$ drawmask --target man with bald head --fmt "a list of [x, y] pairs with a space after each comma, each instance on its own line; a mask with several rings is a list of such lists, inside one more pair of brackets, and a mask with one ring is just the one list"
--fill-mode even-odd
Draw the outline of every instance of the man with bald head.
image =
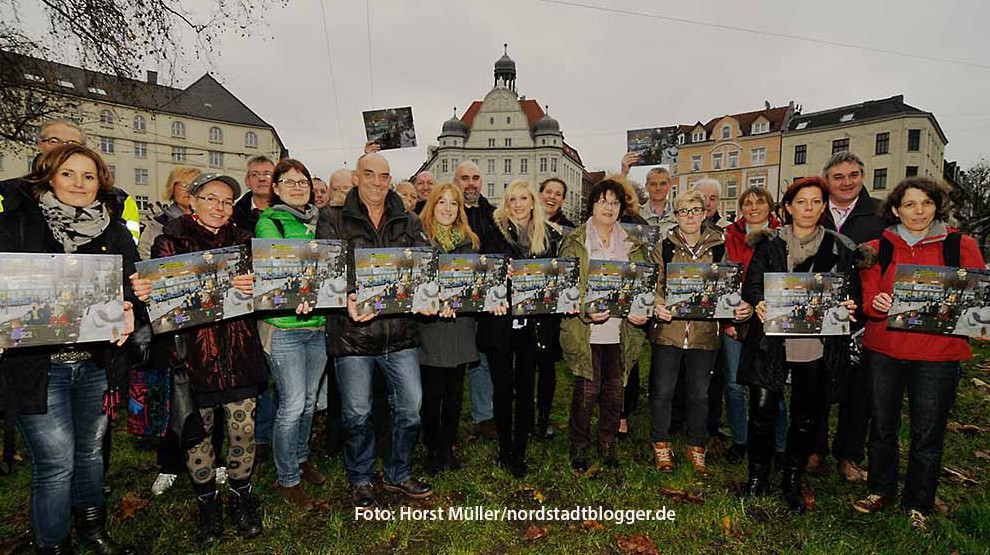
[[346, 195], [355, 184], [353, 171], [347, 168], [340, 168], [332, 173], [329, 179], [330, 199], [329, 206], [343, 206]]
[[[327, 320], [327, 340], [329, 353], [335, 356], [337, 379], [340, 389], [343, 427], [345, 431], [345, 466], [355, 507], [368, 508], [375, 504], [373, 485], [376, 444], [371, 420], [372, 404], [372, 377], [376, 363], [382, 371], [388, 384], [392, 443], [385, 460], [383, 487], [417, 499], [432, 495], [431, 485], [414, 478], [411, 467], [412, 455], [419, 432], [422, 397], [418, 352], [419, 339], [415, 319], [407, 315], [385, 316], [358, 313], [356, 294], [349, 293], [347, 313], [331, 312]], [[378, 153], [368, 153], [359, 159], [356, 170], [357, 186], [348, 192], [342, 207], [329, 207], [321, 211], [316, 233], [317, 239], [336, 239], [346, 241], [351, 253], [358, 248], [429, 246], [419, 218], [406, 210], [402, 200], [390, 187], [391, 175], [388, 161]], [[355, 282], [353, 260], [348, 269], [350, 288]]]

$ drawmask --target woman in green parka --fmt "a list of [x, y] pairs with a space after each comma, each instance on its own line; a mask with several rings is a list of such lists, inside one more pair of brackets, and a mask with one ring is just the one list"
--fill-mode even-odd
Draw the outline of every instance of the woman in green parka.
[[[305, 302], [292, 314], [268, 318], [260, 326], [265, 350], [275, 381], [279, 401], [273, 428], [273, 447], [277, 478], [276, 488], [286, 502], [306, 510], [314, 508], [312, 501], [301, 485], [302, 480], [321, 485], [326, 479], [309, 461], [309, 439], [319, 386], [327, 360], [324, 317], [310, 314], [312, 308]], [[273, 204], [260, 215], [256, 228], [256, 238], [313, 239], [319, 212], [313, 201], [312, 180], [309, 172], [303, 164], [293, 159], [283, 159], [276, 165], [272, 178], [275, 197]]]
[[[567, 317], [561, 323], [560, 341], [565, 360], [575, 377], [570, 416], [570, 459], [572, 470], [585, 472], [590, 465], [588, 452], [591, 445], [591, 412], [596, 403], [600, 410], [597, 448], [602, 464], [607, 467], [617, 467], [619, 462], [614, 450], [623, 400], [623, 390], [630, 369], [638, 357], [645, 335], [640, 327], [648, 321], [647, 316], [612, 317], [609, 312], [589, 312], [585, 310], [576, 315]], [[563, 240], [559, 256], [578, 258], [580, 263], [580, 285], [583, 307], [588, 278], [589, 259], [647, 263], [647, 247], [629, 234], [616, 222], [626, 209], [626, 196], [622, 185], [608, 178], [596, 184], [589, 195], [586, 211], [588, 219]]]

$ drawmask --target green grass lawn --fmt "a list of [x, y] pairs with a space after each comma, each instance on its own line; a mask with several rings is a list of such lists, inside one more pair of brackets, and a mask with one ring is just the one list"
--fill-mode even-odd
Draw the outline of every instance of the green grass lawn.
[[[622, 539], [645, 534], [662, 553], [831, 553], [990, 553], [990, 462], [973, 453], [990, 450], [990, 391], [981, 391], [971, 378], [990, 382], [990, 365], [980, 366], [990, 353], [985, 347], [965, 370], [952, 420], [981, 427], [979, 433], [948, 432], [944, 464], [965, 472], [980, 483], [966, 487], [945, 477], [938, 491], [951, 513], [931, 518], [932, 532], [926, 536], [910, 530], [906, 518], [893, 509], [877, 515], [860, 515], [849, 504], [866, 493], [865, 486], [845, 483], [833, 475], [806, 479], [815, 494], [815, 508], [806, 514], [791, 514], [776, 494], [746, 503], [737, 495], [746, 479], [745, 463], [730, 464], [718, 458], [710, 459], [711, 476], [701, 481], [691, 472], [679, 441], [676, 446], [678, 468], [673, 475], [661, 476], [653, 468], [648, 439], [648, 404], [641, 400], [639, 413], [631, 420], [631, 439], [620, 444], [621, 468], [579, 477], [569, 471], [566, 429], [567, 411], [571, 390], [571, 376], [560, 366], [554, 418], [562, 427], [554, 441], [531, 443], [529, 476], [520, 482], [494, 465], [496, 447], [493, 441], [465, 437], [459, 449], [465, 468], [434, 478], [435, 496], [424, 501], [410, 501], [398, 495], [379, 490], [379, 505], [398, 514], [403, 508], [440, 509], [448, 516], [448, 507], [481, 505], [493, 509], [571, 508], [585, 506], [627, 510], [656, 510], [665, 506], [677, 514], [672, 521], [651, 521], [623, 524], [602, 520], [596, 523], [516, 521], [411, 521], [367, 522], [355, 520], [341, 458], [326, 458], [316, 440], [313, 460], [330, 479], [324, 486], [306, 488], [322, 505], [313, 513], [302, 513], [285, 504], [274, 490], [274, 468], [270, 460], [257, 469], [253, 482], [263, 502], [265, 533], [252, 541], [243, 541], [227, 530], [223, 542], [208, 553], [347, 554], [432, 553], [634, 553]], [[152, 500], [149, 488], [157, 473], [153, 444], [126, 434], [122, 420], [115, 430], [113, 463], [109, 478], [114, 492], [109, 502], [113, 517], [111, 528], [116, 537], [154, 554], [201, 552], [194, 540], [195, 506], [187, 478], [180, 477], [175, 488]], [[0, 478], [0, 554], [30, 552], [27, 504], [30, 487], [30, 465], [21, 462], [14, 475]], [[662, 488], [676, 488], [702, 497], [700, 505], [662, 495]], [[123, 497], [151, 501], [128, 517], [124, 512], [137, 506]], [[417, 469], [425, 457], [421, 446], [417, 451]], [[535, 540], [525, 537], [538, 529], [543, 535]], [[902, 431], [902, 447], [908, 444], [906, 425]], [[465, 419], [462, 430], [471, 430]]]

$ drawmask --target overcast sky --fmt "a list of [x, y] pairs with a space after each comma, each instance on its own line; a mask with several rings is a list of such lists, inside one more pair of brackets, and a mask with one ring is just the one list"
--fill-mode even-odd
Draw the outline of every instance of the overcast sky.
[[[945, 156], [966, 166], [990, 154], [990, 35], [982, 24], [990, 15], [989, 3], [980, 0], [935, 2], [911, 0], [883, 2], [843, 1], [707, 1], [681, 2], [582, 0], [347, 0], [325, 1], [321, 12], [320, 0], [290, 0], [288, 6], [270, 11], [262, 38], [224, 37], [211, 61], [188, 59], [173, 84], [184, 87], [208, 70], [277, 130], [292, 154], [321, 176], [357, 158], [365, 141], [361, 110], [412, 105], [419, 147], [387, 152], [395, 176], [408, 176], [425, 160], [427, 144], [435, 144], [443, 121], [483, 97], [493, 86], [493, 63], [501, 56], [503, 42], [517, 65], [519, 94], [538, 100], [559, 121], [566, 140], [578, 150], [588, 170], [617, 169], [627, 129], [701, 121], [725, 114], [760, 109], [767, 100], [777, 107], [794, 100], [805, 113], [900, 94], [909, 105], [934, 113], [950, 141]], [[619, 13], [586, 8], [581, 4], [637, 13]]]

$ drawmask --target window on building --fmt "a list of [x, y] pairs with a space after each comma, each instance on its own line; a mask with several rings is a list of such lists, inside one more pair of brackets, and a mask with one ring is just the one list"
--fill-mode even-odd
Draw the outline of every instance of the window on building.
[[171, 162], [184, 163], [187, 161], [187, 152], [185, 147], [172, 146], [171, 149]]
[[544, 146], [546, 145], [546, 139], [544, 138], [545, 139], [541, 139], [543, 147]]
[[873, 190], [885, 190], [887, 186], [887, 173], [888, 173], [886, 168], [880, 168], [874, 169], [873, 184]]
[[714, 153], [712, 156], [712, 170], [721, 170], [723, 162], [723, 153]]
[[737, 198], [738, 190], [738, 182], [734, 179], [729, 179], [726, 183], [726, 198], [733, 199]]
[[907, 166], [906, 169], [905, 177], [917, 177], [918, 175], [918, 166]]
[[496, 168], [496, 163], [495, 159], [488, 159], [487, 162], [488, 169], [487, 173], [490, 174], [488, 175], [495, 174]]
[[494, 183], [487, 183], [487, 194], [486, 196], [490, 198], [494, 196]]
[[142, 133], [146, 131], [146, 119], [141, 115], [135, 115], [133, 119], [132, 125], [134, 131]]
[[696, 131], [692, 133], [692, 137], [691, 139], [692, 143], [701, 142], [705, 141], [705, 131]]
[[849, 150], [849, 139], [847, 138], [832, 140], [832, 155], [847, 151]]
[[507, 174], [511, 174], [512, 172], [512, 160], [510, 159], [504, 159], [504, 173]]
[[480, 164], [479, 163], [479, 159], [477, 158], [472, 158], [471, 161], [473, 163], [476, 165]]
[[739, 153], [738, 151], [732, 151], [728, 153], [728, 168], [738, 168]]
[[753, 124], [751, 128], [751, 134], [757, 134], [768, 133], [770, 129], [768, 128], [770, 127], [769, 122], [759, 122]]
[[104, 127], [112, 127], [114, 123], [114, 117], [111, 111], [105, 109], [100, 111], [100, 125]]
[[677, 145], [681, 145], [685, 144], [685, 136], [683, 133], [679, 133], [677, 137]]
[[547, 172], [547, 158], [545, 157], [541, 157], [540, 159], [539, 170], [542, 174], [543, 173]]
[[451, 161], [451, 166], [452, 170], [456, 170], [456, 169], [459, 164], [459, 159], [457, 158], [452, 158]]
[[854, 117], [854, 113], [848, 113], [840, 117], [840, 122], [847, 122], [852, 121]]
[[489, 138], [488, 141], [488, 146], [491, 147], [495, 147], [496, 145], [496, 139], [494, 138]]
[[508, 116], [506, 118], [506, 124], [511, 124], [511, 118], [512, 117]]
[[555, 174], [558, 170], [558, 158], [554, 157], [550, 159], [551, 166], [550, 171]]
[[756, 176], [748, 178], [748, 183], [750, 187], [765, 187], [766, 180], [765, 176]]
[[765, 164], [766, 160], [766, 147], [760, 147], [758, 148], [753, 148], [750, 150], [751, 156], [751, 165], [756, 166]]
[[510, 138], [505, 138], [505, 147], [511, 147], [512, 145], [512, 139]]
[[105, 89], [97, 87], [88, 87], [88, 92], [102, 96], [107, 96], [107, 93]]
[[876, 139], [875, 154], [878, 155], [885, 154], [889, 153], [889, 142], [890, 136], [889, 132], [885, 132], [876, 134]]
[[490, 117], [490, 125], [494, 125], [494, 117]]
[[441, 172], [444, 173], [448, 173], [449, 169], [448, 163], [449, 165], [449, 163], [447, 159], [442, 159], [441, 162]]
[[149, 173], [148, 169], [142, 168], [135, 168], [135, 185], [147, 185], [149, 182]]
[[223, 168], [223, 152], [211, 151], [209, 154], [209, 163], [210, 167], [217, 168]]
[[528, 159], [524, 158], [520, 160], [520, 173], [524, 174], [528, 173]]
[[806, 164], [807, 160], [807, 145], [803, 144], [799, 145], [795, 145], [794, 156], [794, 165], [801, 165]]
[[173, 121], [171, 125], [171, 136], [175, 138], [186, 138], [186, 127], [182, 121]]
[[258, 144], [258, 137], [256, 133], [252, 131], [248, 131], [245, 135], [245, 147], [250, 148], [257, 148]]
[[100, 151], [104, 154], [115, 154], [115, 142], [114, 138], [110, 137], [100, 137]]
[[696, 155], [692, 156], [691, 163], [691, 172], [697, 172], [701, 171], [701, 155]]
[[147, 212], [151, 210], [151, 204], [148, 196], [144, 195], [134, 195], [134, 200], [139, 210], [143, 212]]
[[211, 127], [209, 131], [209, 141], [212, 143], [223, 143], [223, 131], [218, 127]]
[[148, 147], [147, 143], [135, 141], [133, 145], [133, 153], [135, 158], [147, 158], [147, 151]]
[[721, 139], [725, 140], [730, 138], [731, 131], [730, 126], [726, 125], [721, 128]]
[[910, 152], [915, 152], [919, 151], [920, 147], [920, 129], [912, 129], [908, 131], [908, 143], [907, 150]]

